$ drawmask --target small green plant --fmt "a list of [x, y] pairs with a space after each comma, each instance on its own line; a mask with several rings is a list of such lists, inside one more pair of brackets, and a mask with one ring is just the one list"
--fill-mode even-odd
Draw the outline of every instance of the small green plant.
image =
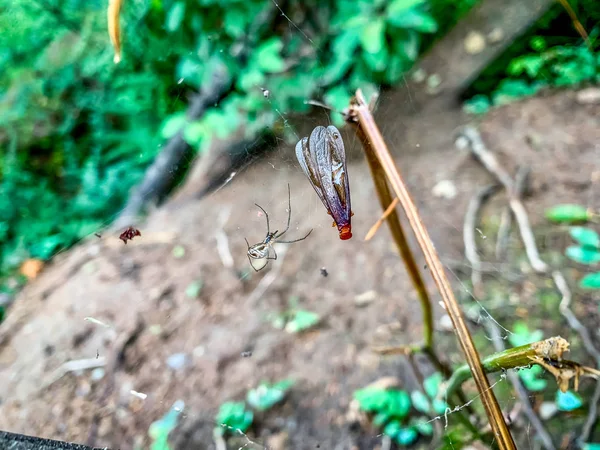
[[238, 430], [243, 433], [247, 431], [252, 424], [254, 417], [252, 410], [246, 409], [245, 402], [226, 402], [221, 405], [218, 413], [216, 417], [217, 426], [215, 427], [214, 432], [223, 436]]
[[[226, 402], [221, 405], [216, 417], [216, 421], [217, 425], [213, 432], [223, 436], [237, 432], [245, 433], [250, 427], [254, 420], [254, 412], [243, 402]], [[246, 399], [250, 407], [257, 411], [262, 412], [267, 411], [275, 405], [283, 400], [286, 394], [293, 385], [295, 381], [286, 379], [273, 384], [263, 382], [257, 388], [249, 390], [247, 394]]]
[[[420, 435], [429, 436], [433, 435], [433, 427], [428, 418], [432, 415], [443, 414], [448, 406], [444, 401], [437, 399], [438, 393], [442, 379], [441, 374], [436, 373], [425, 380], [423, 386], [427, 396], [419, 391], [413, 391], [410, 396], [406, 391], [398, 389], [385, 389], [373, 387], [368, 387], [355, 392], [354, 397], [363, 411], [373, 414], [373, 424], [383, 429], [383, 432], [400, 445], [407, 446], [415, 442]], [[418, 411], [429, 416], [411, 414], [411, 404]]]
[[150, 450], [170, 450], [170, 447], [168, 443], [168, 439], [169, 433], [176, 427], [178, 417], [183, 409], [184, 405], [183, 401], [178, 400], [168, 412], [160, 419], [152, 423], [149, 428], [148, 434], [152, 441], [150, 448]]
[[[514, 326], [514, 331], [509, 337], [509, 341], [513, 347], [517, 347], [539, 341], [543, 339], [543, 332], [540, 330], [530, 331], [526, 323], [522, 322], [517, 322]], [[538, 365], [534, 365], [529, 368], [520, 369], [518, 372], [520, 379], [528, 390], [534, 392], [538, 392], [544, 390], [547, 386], [547, 381], [543, 379], [539, 378], [544, 372], [543, 368]]]
[[[565, 250], [565, 255], [572, 260], [580, 264], [587, 265], [598, 265], [600, 262], [600, 237], [597, 232], [589, 228], [577, 226], [570, 228], [570, 235], [579, 244], [575, 246], [570, 246]], [[600, 271], [587, 274], [579, 281], [579, 286], [584, 289], [600, 289]]]
[[530, 40], [530, 47], [534, 52], [517, 57], [510, 61], [506, 70], [507, 77], [500, 82], [490, 95], [477, 94], [464, 104], [464, 109], [468, 112], [474, 114], [484, 114], [492, 107], [507, 104], [519, 99], [534, 95], [544, 88], [578, 85], [585, 82], [596, 83], [600, 82], [600, 59], [595, 51], [589, 49], [586, 45], [574, 46], [561, 45], [548, 48], [544, 37], [536, 36]]
[[296, 333], [307, 330], [317, 325], [320, 320], [320, 316], [316, 313], [297, 308], [298, 299], [295, 297], [291, 297], [289, 301], [289, 308], [284, 312], [271, 317], [271, 322], [274, 327], [278, 329], [284, 329], [289, 333]]
[[557, 391], [555, 401], [557, 406], [560, 411], [570, 412], [579, 408], [583, 405], [581, 398], [575, 393], [571, 391], [568, 391], [564, 393], [560, 391]]
[[293, 385], [295, 381], [288, 379], [270, 385], [267, 383], [262, 383], [256, 388], [249, 391], [246, 398], [250, 406], [259, 411], [266, 411], [282, 400], [288, 391]]

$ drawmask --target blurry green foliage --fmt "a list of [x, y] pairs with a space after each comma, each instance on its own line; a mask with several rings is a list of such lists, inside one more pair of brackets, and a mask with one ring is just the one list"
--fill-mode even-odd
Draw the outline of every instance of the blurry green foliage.
[[[383, 429], [383, 433], [393, 439], [401, 446], [407, 446], [412, 444], [418, 439], [419, 435], [426, 436], [433, 436], [433, 425], [429, 417], [434, 417], [444, 414], [448, 406], [445, 401], [437, 398], [441, 383], [443, 379], [441, 374], [435, 373], [424, 380], [423, 387], [425, 394], [420, 391], [414, 391], [409, 395], [406, 391], [397, 389], [384, 389], [371, 386], [355, 391], [354, 396], [359, 405], [360, 409], [373, 415], [372, 421], [374, 425]], [[428, 416], [416, 415], [410, 405], [417, 411]]]
[[[105, 0], [11, 0], [0, 12], [0, 151], [0, 287], [17, 286], [12, 277], [20, 263], [31, 256], [45, 260], [108, 224], [125, 202], [131, 188], [138, 183], [165, 141], [180, 131], [195, 153], [204, 149], [214, 137], [225, 138], [242, 129], [251, 138], [269, 129], [290, 137], [294, 135], [281, 118], [290, 113], [307, 113], [306, 99], [321, 98], [337, 109], [345, 108], [356, 87], [369, 92], [398, 83], [419, 55], [424, 37], [428, 46], [438, 28], [447, 31], [477, 0], [364, 0], [290, 1], [280, 5], [285, 11], [286, 18], [274, 2], [259, 0], [150, 0], [124, 3], [121, 18], [124, 60], [118, 65], [113, 64], [113, 51], [107, 35]], [[220, 100], [196, 121], [188, 119], [185, 113], [190, 96], [211, 84], [216, 71], [227, 73], [228, 85]], [[334, 114], [335, 124], [342, 119]]]
[[600, 3], [594, 0], [569, 0], [570, 5], [589, 35], [590, 48], [583, 41], [574, 27], [571, 19], [561, 4], [557, 2], [527, 33], [523, 38], [517, 40], [495, 61], [485, 69], [463, 96], [467, 100], [464, 105], [466, 111], [473, 114], [483, 114], [493, 107], [509, 103], [522, 98], [534, 95], [544, 88], [555, 88], [585, 84], [597, 84], [600, 80], [600, 58], [598, 37], [600, 36]]

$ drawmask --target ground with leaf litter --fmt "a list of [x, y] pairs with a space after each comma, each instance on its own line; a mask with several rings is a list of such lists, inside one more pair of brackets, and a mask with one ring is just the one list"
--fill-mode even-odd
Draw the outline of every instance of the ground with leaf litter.
[[[409, 388], [414, 382], [409, 366], [402, 357], [381, 357], [370, 351], [373, 345], [414, 343], [422, 339], [419, 304], [385, 226], [369, 243], [362, 239], [381, 213], [366, 164], [350, 131], [343, 132], [349, 150], [354, 239], [340, 242], [323, 207], [294, 160], [292, 146], [283, 145], [245, 169], [224, 188], [200, 201], [179, 195], [137, 225], [143, 234], [124, 245], [116, 234], [94, 237], [60, 256], [22, 292], [0, 331], [0, 429], [84, 443], [92, 438], [94, 445], [125, 448], [148, 443], [148, 427], [181, 399], [186, 405], [173, 441], [178, 448], [215, 448], [212, 434], [215, 414], [223, 401], [244, 399], [247, 391], [263, 381], [276, 382], [290, 377], [296, 381], [285, 401], [268, 412], [257, 415], [248, 436], [257, 446], [239, 437], [250, 448], [373, 448], [382, 442], [375, 431], [354, 427], [346, 415], [354, 391], [384, 376], [396, 376]], [[575, 92], [561, 92], [511, 105], [490, 113], [480, 125], [484, 141], [513, 172], [518, 163], [532, 166], [532, 192], [526, 203], [533, 225], [544, 224], [543, 209], [557, 203], [573, 202], [598, 207], [600, 189], [592, 174], [600, 170], [600, 106], [577, 104]], [[425, 122], [405, 140], [394, 122], [392, 106], [382, 102], [382, 128], [443, 261], [455, 270], [462, 258], [462, 223], [470, 196], [492, 180], [467, 154], [454, 149], [452, 136]], [[265, 237], [265, 223], [253, 203], [257, 202], [269, 212], [273, 228], [281, 228], [286, 221], [287, 183], [292, 191], [292, 238], [315, 228], [308, 240], [278, 250], [280, 258], [267, 269], [242, 281], [239, 274], [249, 270], [244, 236], [253, 244]], [[271, 317], [288, 309], [293, 298], [297, 308], [319, 314], [319, 325], [297, 335], [274, 328]], [[452, 334], [445, 327], [435, 294], [437, 338], [449, 363], [461, 362]], [[226, 268], [219, 254], [216, 235], [226, 236], [235, 267]], [[63, 363], [80, 360], [103, 367], [61, 373]], [[487, 209], [487, 216], [499, 217], [502, 207]], [[505, 312], [509, 317], [515, 308], [532, 306], [507, 304]], [[562, 336], [573, 335], [561, 323]], [[510, 410], [514, 400], [501, 405]], [[461, 284], [451, 275], [459, 293]], [[434, 283], [426, 276], [431, 293]], [[263, 290], [269, 276], [273, 281]], [[146, 395], [144, 400], [131, 391]]]

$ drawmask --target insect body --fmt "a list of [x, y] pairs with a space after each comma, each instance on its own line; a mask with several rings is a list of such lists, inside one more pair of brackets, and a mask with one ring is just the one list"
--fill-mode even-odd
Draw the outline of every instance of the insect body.
[[297, 158], [305, 174], [330, 215], [332, 216], [339, 232], [340, 239], [345, 240], [352, 238], [351, 227], [351, 216], [352, 216], [349, 185], [344, 144], [338, 129], [333, 126], [324, 127], [318, 126], [312, 132], [309, 138], [305, 137], [298, 142], [295, 149]]
[[246, 241], [248, 249], [247, 254], [250, 264], [255, 271], [262, 270], [267, 264], [258, 269], [253, 265], [252, 260], [257, 259], [275, 260], [277, 259], [277, 254], [273, 246], [274, 243], [284, 243], [288, 244], [301, 241], [307, 238], [313, 230], [311, 229], [304, 237], [289, 241], [284, 241], [278, 240], [289, 230], [291, 217], [291, 197], [289, 183], [288, 185], [288, 217], [286, 229], [280, 233], [278, 230], [270, 233], [270, 226], [269, 217], [266, 211], [259, 205], [255, 204], [265, 214], [267, 225], [267, 234], [263, 241], [254, 245], [250, 246], [246, 238]]

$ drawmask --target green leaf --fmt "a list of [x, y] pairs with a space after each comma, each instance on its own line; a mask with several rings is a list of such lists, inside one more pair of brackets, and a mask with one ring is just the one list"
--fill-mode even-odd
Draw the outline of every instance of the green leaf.
[[381, 18], [376, 18], [368, 23], [362, 28], [360, 36], [360, 41], [363, 48], [366, 52], [375, 54], [380, 52], [383, 49], [385, 40], [385, 21]]
[[223, 26], [226, 32], [231, 36], [235, 38], [239, 38], [243, 36], [245, 32], [245, 28], [247, 23], [247, 13], [238, 8], [232, 5], [225, 9], [225, 13], [224, 17]]
[[570, 391], [565, 392], [557, 391], [556, 396], [556, 403], [559, 410], [564, 411], [572, 411], [577, 409], [581, 407], [583, 403], [580, 397], [576, 394]]
[[433, 426], [431, 422], [419, 421], [415, 421], [414, 426], [421, 435], [427, 436], [431, 436], [433, 433]]
[[534, 342], [539, 341], [543, 338], [543, 332], [539, 330], [530, 331], [529, 326], [524, 322], [520, 321], [515, 323], [513, 329], [513, 333], [509, 337], [509, 341], [513, 347], [516, 347], [529, 344]]
[[389, 422], [384, 428], [383, 433], [390, 437], [391, 439], [395, 438], [398, 433], [401, 429], [401, 424], [397, 421], [396, 420]]
[[347, 88], [342, 84], [341, 84], [329, 90], [328, 90], [324, 97], [325, 102], [333, 108], [340, 111], [348, 107], [350, 98], [352, 97], [348, 92]]
[[588, 265], [595, 264], [600, 262], [600, 251], [596, 249], [592, 249], [587, 247], [570, 246], [565, 250], [565, 255], [569, 258], [578, 263]]
[[600, 450], [600, 443], [587, 443], [583, 445], [583, 450]]
[[366, 64], [372, 71], [377, 72], [382, 72], [386, 69], [389, 59], [389, 53], [386, 47], [384, 45], [379, 52], [375, 53], [371, 53], [363, 51], [362, 55], [361, 55]]
[[265, 72], [270, 73], [274, 73], [281, 72], [285, 67], [285, 63], [283, 59], [279, 54], [283, 47], [283, 43], [280, 38], [273, 38], [263, 43], [258, 49], [254, 57], [260, 69]]
[[172, 115], [168, 117], [162, 125], [160, 134], [163, 139], [169, 139], [178, 133], [183, 127], [187, 121], [185, 112], [180, 112]]
[[250, 390], [247, 395], [247, 401], [252, 407], [260, 411], [264, 411], [269, 409], [283, 399], [286, 393], [293, 384], [293, 380], [285, 380], [270, 386], [266, 383], [259, 385], [258, 388]]
[[579, 242], [582, 246], [600, 249], [600, 236], [593, 230], [589, 228], [583, 227], [572, 227], [570, 230], [570, 234], [573, 239]]
[[410, 445], [416, 441], [418, 437], [418, 431], [414, 426], [409, 428], [403, 428], [399, 429], [396, 435], [396, 440], [399, 445], [406, 446]]
[[386, 390], [368, 387], [354, 392], [354, 397], [358, 402], [360, 407], [363, 411], [370, 412], [380, 411], [384, 409], [388, 402], [388, 394]]
[[203, 287], [203, 282], [202, 280], [198, 280], [189, 284], [186, 289], [185, 293], [187, 297], [193, 298], [197, 298], [199, 295]]
[[238, 78], [236, 83], [238, 88], [246, 92], [256, 89], [263, 84], [266, 78], [264, 74], [260, 71], [255, 69], [251, 69], [242, 72]]
[[399, 14], [405, 11], [426, 3], [426, 0], [393, 0], [387, 8], [386, 12], [388, 16], [394, 16]]
[[310, 328], [317, 324], [320, 320], [320, 316], [316, 313], [308, 311], [301, 310], [297, 310], [294, 315], [292, 319], [286, 324], [285, 329], [288, 333], [296, 333]]
[[401, 11], [393, 15], [388, 14], [387, 18], [390, 23], [397, 27], [407, 29], [412, 29], [424, 33], [435, 33], [438, 29], [437, 24], [434, 18], [426, 12], [416, 9], [408, 9], [410, 10]]
[[433, 399], [437, 396], [442, 380], [443, 382], [443, 378], [442, 373], [436, 372], [424, 380], [423, 385], [425, 391], [429, 397]]
[[197, 147], [205, 136], [207, 129], [206, 125], [201, 121], [194, 121], [194, 122], [187, 124], [184, 129], [183, 134], [184, 139], [189, 145], [193, 147]]
[[390, 420], [391, 416], [391, 415], [386, 412], [381, 412], [377, 414], [376, 414], [373, 419], [373, 424], [378, 427], [382, 427]]
[[166, 27], [167, 31], [172, 32], [176, 31], [180, 26], [185, 14], [185, 3], [182, 1], [178, 1], [173, 4], [168, 13], [166, 21]]
[[552, 222], [559, 223], [577, 223], [589, 221], [589, 215], [587, 209], [581, 205], [571, 204], [561, 204], [548, 209], [545, 213], [547, 219]]
[[239, 432], [246, 432], [252, 423], [254, 417], [252, 411], [246, 410], [244, 402], [227, 402], [222, 404], [216, 417], [216, 421], [220, 426], [216, 427], [216, 430], [222, 434]]
[[518, 372], [519, 376], [526, 388], [530, 391], [534, 392], [538, 392], [544, 390], [547, 386], [547, 381], [538, 377], [543, 374], [544, 370], [539, 365], [535, 365], [530, 368], [520, 369]]
[[586, 275], [580, 280], [579, 284], [581, 288], [586, 289], [600, 289], [600, 272], [596, 272], [594, 273], [588, 274]]
[[420, 412], [427, 414], [430, 410], [431, 406], [428, 397], [420, 391], [413, 391], [411, 394], [411, 398], [413, 406]]
[[432, 408], [435, 414], [442, 415], [440, 414], [445, 414], [446, 410], [450, 407], [449, 406], [445, 401], [441, 399], [436, 398], [432, 400]]
[[396, 416], [403, 418], [407, 416], [410, 410], [411, 404], [410, 398], [407, 392], [402, 390], [391, 389], [386, 391], [388, 395], [388, 400], [386, 409], [391, 415]]

